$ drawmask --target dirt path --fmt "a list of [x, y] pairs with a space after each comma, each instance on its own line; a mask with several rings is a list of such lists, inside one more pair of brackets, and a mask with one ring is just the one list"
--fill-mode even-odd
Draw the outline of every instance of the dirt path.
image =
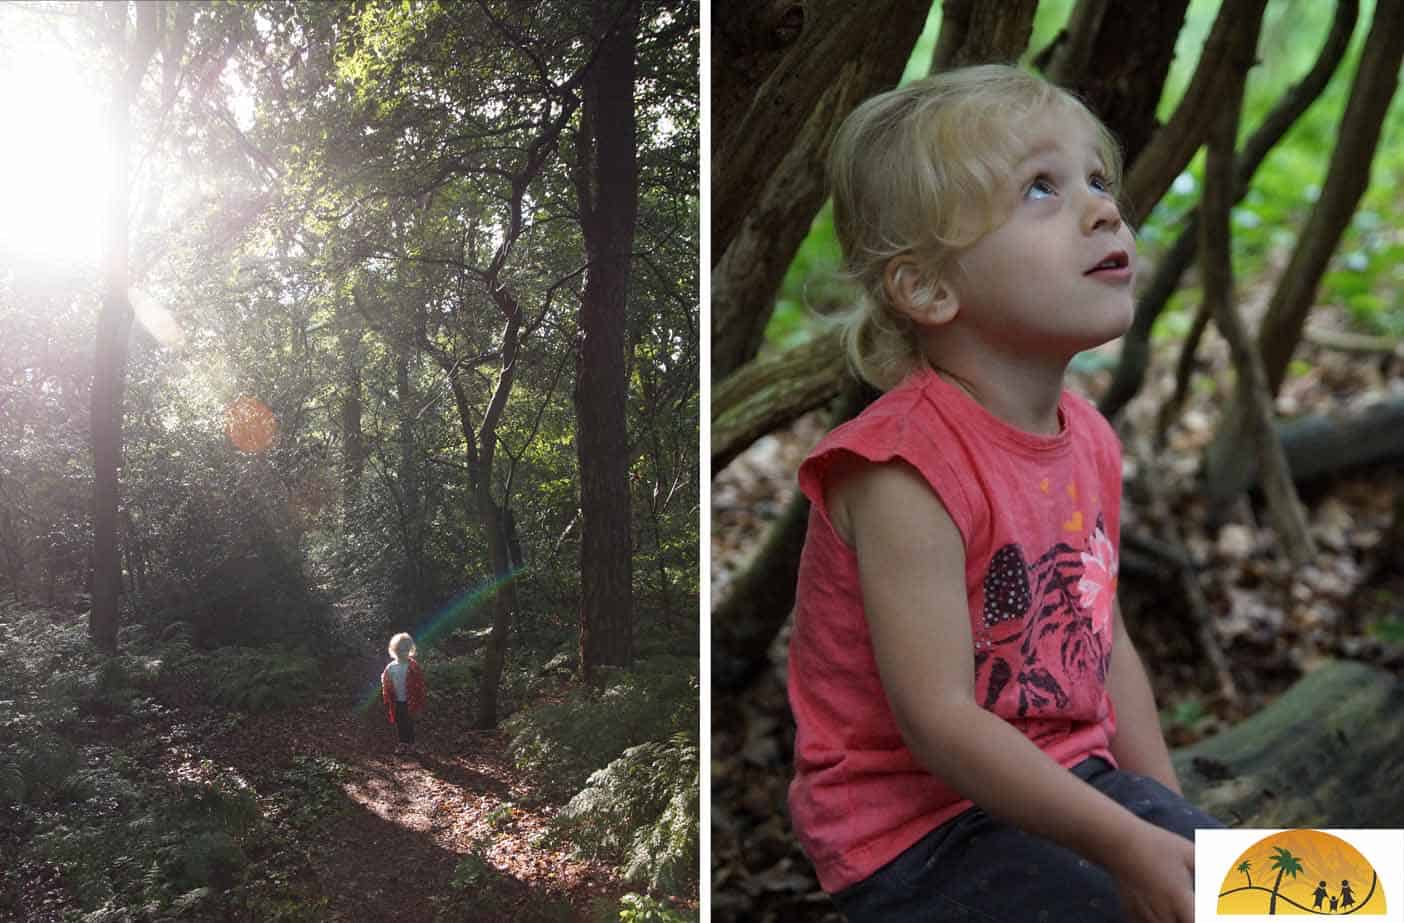
[[377, 675], [379, 664], [347, 670], [346, 695], [330, 695], [320, 704], [249, 722], [197, 747], [208, 758], [243, 772], [267, 800], [307, 798], [305, 790], [289, 785], [289, 771], [315, 765], [338, 790], [303, 836], [307, 862], [301, 887], [317, 896], [327, 921], [445, 920], [504, 921], [588, 921], [599, 898], [617, 898], [628, 890], [605, 865], [573, 859], [567, 848], [542, 845], [539, 840], [556, 809], [520, 780], [507, 755], [502, 733], [473, 731], [462, 708], [435, 707], [434, 696], [418, 724], [419, 751], [414, 756], [396, 756], [394, 734], [378, 701], [365, 709], [365, 677]]

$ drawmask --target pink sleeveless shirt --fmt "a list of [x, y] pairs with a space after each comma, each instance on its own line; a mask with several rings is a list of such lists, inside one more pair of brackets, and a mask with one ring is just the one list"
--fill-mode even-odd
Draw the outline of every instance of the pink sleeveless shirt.
[[1069, 767], [1092, 755], [1107, 759], [1116, 721], [1105, 684], [1111, 649], [1119, 540], [1120, 444], [1110, 425], [1086, 400], [1065, 391], [1058, 406], [1062, 430], [1055, 436], [1035, 436], [1004, 423], [934, 372], [921, 370], [824, 438], [800, 467], [799, 482], [812, 507], [800, 569], [789, 657], [788, 693], [796, 722], [795, 775], [788, 794], [792, 822], [825, 890], [832, 894], [869, 876], [937, 826], [971, 807], [971, 803], [919, 764], [905, 745], [879, 680], [864, 612], [855, 553], [834, 531], [825, 506], [826, 475], [834, 461], [846, 453], [877, 463], [900, 459], [913, 466], [936, 493], [964, 539], [976, 701], [1015, 726], [1058, 763]]

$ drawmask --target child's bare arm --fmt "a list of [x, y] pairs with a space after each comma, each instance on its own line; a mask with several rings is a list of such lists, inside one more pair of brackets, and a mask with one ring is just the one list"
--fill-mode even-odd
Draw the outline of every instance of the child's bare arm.
[[991, 814], [1032, 833], [1045, 836], [1104, 866], [1117, 878], [1128, 911], [1137, 921], [1192, 921], [1192, 844], [1139, 818], [1050, 759], [1014, 727], [975, 702], [972, 645], [964, 577], [964, 550], [960, 533], [934, 493], [914, 470], [902, 463], [855, 466], [836, 482], [828, 497], [834, 525], [857, 552], [866, 615], [883, 686], [907, 745], [922, 764]]
[[1119, 766], [1125, 770], [1154, 778], [1178, 794], [1181, 790], [1161, 730], [1152, 690], [1142, 662], [1125, 628], [1119, 603], [1115, 603], [1115, 637], [1107, 685], [1117, 713], [1117, 731], [1110, 748]]

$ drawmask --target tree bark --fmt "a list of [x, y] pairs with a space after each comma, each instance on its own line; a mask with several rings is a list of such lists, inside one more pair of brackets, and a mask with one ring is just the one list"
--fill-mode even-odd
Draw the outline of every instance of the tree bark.
[[[1164, 306], [1178, 288], [1181, 278], [1195, 258], [1198, 238], [1198, 210], [1189, 215], [1178, 237], [1157, 266], [1151, 281], [1138, 301], [1132, 328], [1123, 336], [1121, 355], [1111, 384], [1099, 404], [1099, 411], [1112, 420], [1140, 390], [1150, 359], [1150, 333]], [[1265, 158], [1297, 120], [1321, 94], [1344, 57], [1358, 17], [1358, 0], [1339, 0], [1330, 31], [1314, 64], [1307, 74], [1287, 92], [1246, 142], [1236, 164], [1235, 204], [1245, 196], [1252, 178]], [[1187, 355], [1194, 356], [1191, 347]]]
[[[1401, 62], [1404, 58], [1404, 0], [1382, 0], [1376, 5], [1372, 25], [1364, 46], [1347, 105], [1336, 134], [1338, 139], [1321, 193], [1266, 311], [1258, 339], [1271, 394], [1275, 395], [1280, 388], [1314, 300], [1322, 276], [1356, 210], [1369, 181], [1370, 168], [1385, 118], [1397, 87]], [[1228, 474], [1232, 468], [1252, 468], [1252, 458], [1242, 451], [1242, 414], [1236, 406], [1226, 413], [1206, 454], [1205, 467], [1208, 483], [1229, 483], [1244, 478], [1243, 473]]]
[[583, 676], [592, 681], [602, 666], [628, 667], [632, 661], [632, 525], [630, 512], [629, 445], [626, 417], [627, 369], [626, 320], [638, 194], [634, 100], [635, 58], [640, 6], [638, 0], [593, 0], [593, 31], [600, 36], [599, 53], [584, 86], [576, 186], [588, 266], [582, 297], [575, 391], [576, 441], [581, 483], [580, 659]]
[[1316, 555], [1304, 513], [1293, 486], [1285, 456], [1273, 428], [1273, 408], [1262, 360], [1235, 306], [1230, 221], [1235, 182], [1234, 151], [1246, 76], [1253, 63], [1252, 48], [1240, 48], [1222, 91], [1221, 108], [1215, 113], [1208, 140], [1200, 232], [1200, 255], [1205, 299], [1230, 347], [1237, 377], [1237, 402], [1247, 416], [1246, 436], [1251, 440], [1263, 472], [1270, 516], [1289, 560], [1301, 567]]
[[[1275, 424], [1277, 439], [1281, 443], [1294, 484], [1304, 485], [1351, 471], [1374, 466], [1396, 466], [1404, 464], [1404, 398], [1378, 402], [1355, 412], [1314, 415]], [[1258, 486], [1257, 471], [1246, 469], [1226, 469], [1224, 474], [1234, 476], [1234, 480], [1223, 482], [1208, 481], [1205, 485], [1206, 494], [1217, 497], [1233, 497]]]
[[1031, 36], [1038, 0], [1019, 0], [998, 4], [985, 3], [978, 0], [946, 0], [943, 4], [941, 30], [933, 51], [932, 72], [970, 65], [986, 63], [1015, 64], [1026, 48]]
[[1189, 0], [1079, 0], [1065, 29], [1046, 53], [1048, 61], [1044, 71], [1049, 80], [1078, 94], [1119, 138], [1126, 164], [1135, 163], [1151, 141], [1157, 127], [1156, 112], [1174, 56], [1175, 44], [1184, 22]]
[[1235, 60], [1245, 52], [1250, 56], [1255, 52], [1266, 0], [1224, 0], [1206, 43], [1189, 86], [1171, 118], [1153, 137], [1131, 166], [1124, 183], [1124, 213], [1129, 223], [1138, 227], [1167, 191], [1174, 180], [1187, 166], [1204, 141], [1220, 102], [1221, 89], [1232, 77]]
[[1396, 744], [1404, 730], [1404, 685], [1388, 671], [1351, 661], [1336, 661], [1314, 670], [1267, 707], [1221, 733], [1172, 755], [1186, 798], [1229, 825], [1244, 827], [1370, 827], [1384, 818], [1404, 817], [1404, 786], [1385, 782], [1404, 777], [1404, 752]]
[[[783, 275], [827, 194], [824, 173], [824, 155], [842, 119], [864, 98], [895, 83], [921, 29], [930, 2], [890, 0], [864, 5], [825, 0], [805, 5], [803, 30], [763, 83], [749, 83], [743, 102], [728, 110], [714, 109], [712, 188], [712, 380], [719, 381], [756, 355]], [[746, 52], [726, 46], [713, 49], [714, 85], [742, 67], [732, 61]]]
[[1367, 187], [1374, 153], [1399, 81], [1401, 62], [1404, 58], [1404, 1], [1382, 0], [1376, 5], [1371, 29], [1364, 46], [1352, 90], [1336, 136], [1338, 140], [1320, 196], [1266, 313], [1260, 335], [1260, 345], [1273, 393], [1280, 388], [1325, 268], [1350, 222]]
[[842, 390], [846, 376], [842, 372], [845, 360], [836, 335], [822, 335], [788, 351], [756, 358], [715, 387], [712, 397], [711, 449], [711, 470], [713, 477], [757, 439], [790, 423], [805, 413], [825, 405]]
[[[767, 530], [765, 541], [742, 573], [738, 576], [724, 599], [714, 607], [712, 615], [712, 676], [715, 688], [734, 689], [746, 685], [765, 663], [769, 647], [789, 616], [793, 605], [799, 562], [807, 530], [810, 505], [804, 493], [796, 492], [780, 516]], [[846, 389], [836, 403], [832, 423], [836, 425], [855, 416], [876, 397], [876, 391], [851, 379]]]
[[124, 1], [109, 3], [103, 10], [111, 48], [121, 70], [113, 79], [107, 129], [112, 146], [111, 185], [104, 244], [103, 289], [97, 327], [91, 400], [91, 444], [94, 468], [94, 530], [92, 560], [92, 607], [89, 617], [89, 634], [99, 650], [110, 654], [116, 652], [122, 579], [118, 529], [118, 509], [120, 501], [120, 469], [123, 447], [123, 407], [129, 338], [133, 315], [128, 293], [130, 268], [129, 231], [131, 108], [148, 64], [159, 43], [162, 8], [155, 4], [136, 4], [136, 33], [130, 46], [127, 40], [128, 4]]

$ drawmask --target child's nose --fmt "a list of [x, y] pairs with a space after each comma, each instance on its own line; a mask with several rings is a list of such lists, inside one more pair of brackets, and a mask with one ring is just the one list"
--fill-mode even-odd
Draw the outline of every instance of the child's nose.
[[1085, 232], [1090, 233], [1097, 230], [1117, 231], [1122, 223], [1118, 205], [1110, 196], [1099, 194], [1089, 194], [1087, 204], [1084, 210], [1083, 224]]

